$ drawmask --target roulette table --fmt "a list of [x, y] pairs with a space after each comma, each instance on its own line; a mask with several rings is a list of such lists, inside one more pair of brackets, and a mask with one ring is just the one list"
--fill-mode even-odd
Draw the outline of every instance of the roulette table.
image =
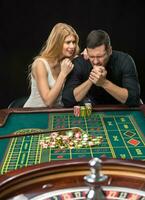
[[73, 114], [73, 109], [6, 109], [0, 111], [0, 136], [6, 136], [12, 133], [24, 133], [38, 132], [42, 130], [49, 130], [67, 128], [78, 127], [85, 131], [89, 134], [95, 136], [93, 137], [99, 136], [103, 137], [101, 144], [93, 147], [89, 147], [70, 149], [42, 148], [39, 143], [44, 134], [14, 138], [0, 139], [0, 173], [2, 174], [15, 169], [28, 166], [45, 162], [83, 158], [87, 158], [100, 157], [104, 155], [108, 158], [118, 158], [136, 160], [145, 160], [145, 119], [144, 114], [145, 106], [143, 105], [138, 108], [130, 108], [123, 106], [113, 107], [98, 107], [94, 108], [91, 117], [75, 117]]
[[[114, 199], [108, 195], [117, 195], [113, 198], [132, 199], [144, 199], [145, 181], [145, 167], [144, 163], [145, 159], [145, 104], [137, 108], [131, 108], [124, 106], [107, 106], [99, 107], [94, 107], [91, 116], [87, 117], [75, 117], [72, 108], [62, 109], [4, 109], [0, 111], [0, 172], [1, 176], [0, 183], [0, 194], [3, 195], [0, 199], [2, 199], [7, 193], [11, 196], [16, 195], [20, 195], [18, 191], [21, 191], [22, 195], [20, 199], [29, 199], [29, 195], [33, 199], [67, 199], [67, 195], [75, 196], [72, 198], [68, 197], [68, 199], [85, 199], [88, 188], [84, 183], [83, 177], [88, 173], [88, 161], [92, 158], [96, 157], [100, 158], [105, 157], [106, 160], [103, 161], [103, 172], [109, 176], [109, 184], [108, 182], [103, 185], [103, 189], [108, 198]], [[69, 149], [43, 148], [40, 144], [41, 139], [47, 134], [32, 134], [37, 132], [68, 128], [72, 128], [73, 127], [78, 127], [94, 137], [100, 136], [103, 138], [100, 145]], [[5, 137], [11, 134], [23, 134], [23, 137]], [[12, 186], [17, 184], [16, 190]], [[50, 194], [45, 196], [44, 191]], [[49, 178], [52, 182], [48, 183]], [[40, 187], [36, 188], [38, 184]], [[51, 173], [47, 174], [46, 171]], [[111, 164], [106, 163], [111, 162]]]

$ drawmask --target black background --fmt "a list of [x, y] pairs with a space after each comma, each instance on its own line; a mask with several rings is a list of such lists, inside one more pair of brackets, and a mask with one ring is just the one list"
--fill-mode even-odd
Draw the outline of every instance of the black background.
[[28, 73], [28, 65], [32, 63], [33, 58], [39, 53], [51, 30], [56, 23], [61, 22], [66, 22], [75, 28], [80, 37], [80, 46], [82, 50], [85, 46], [85, 40], [88, 33], [94, 29], [103, 29], [108, 32], [111, 38], [113, 49], [120, 50], [129, 53], [133, 58], [136, 64], [139, 76], [141, 88], [141, 98], [145, 103], [145, 92], [144, 87], [145, 83], [144, 79], [145, 69], [145, 27], [144, 23], [145, 19], [145, 8], [144, 1], [128, 0], [72, 0], [74, 1], [66, 0], [27, 0], [23, 1], [19, 0], [1, 0], [0, 3], [0, 108], [6, 108], [13, 99], [20, 97], [29, 95], [30, 91], [28, 88], [28, 81], [27, 77]]

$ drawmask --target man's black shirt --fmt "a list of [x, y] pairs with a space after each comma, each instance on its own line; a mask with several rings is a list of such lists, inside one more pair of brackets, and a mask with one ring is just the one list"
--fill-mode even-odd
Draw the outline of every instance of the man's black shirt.
[[[130, 106], [135, 106], [139, 105], [140, 99], [140, 87], [138, 79], [138, 76], [135, 64], [131, 56], [125, 53], [117, 51], [113, 51], [106, 66], [107, 74], [106, 78], [113, 83], [120, 87], [126, 88], [128, 91], [128, 98], [125, 104], [129, 105]], [[89, 60], [85, 60], [82, 55], [78, 57], [73, 60], [74, 66], [74, 67], [72, 71], [68, 77], [65, 84], [62, 95], [62, 100], [65, 107], [71, 107], [80, 103], [81, 102], [76, 102], [76, 101], [73, 94], [74, 87], [75, 88], [87, 80], [88, 80], [90, 73], [92, 69], [92, 66]], [[87, 97], [86, 97], [91, 103], [95, 105], [98, 104], [121, 104], [115, 98], [108, 93], [101, 87], [97, 86], [93, 84], [93, 85], [88, 92]]]

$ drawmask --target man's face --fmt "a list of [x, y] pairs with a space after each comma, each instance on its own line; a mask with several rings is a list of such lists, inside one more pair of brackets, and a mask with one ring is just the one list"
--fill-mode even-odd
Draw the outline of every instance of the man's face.
[[103, 66], [105, 67], [108, 61], [110, 56], [112, 53], [112, 48], [110, 47], [107, 49], [106, 50], [105, 45], [100, 45], [102, 46], [99, 46], [93, 49], [91, 48], [87, 48], [87, 53], [90, 61], [93, 67], [94, 66]]

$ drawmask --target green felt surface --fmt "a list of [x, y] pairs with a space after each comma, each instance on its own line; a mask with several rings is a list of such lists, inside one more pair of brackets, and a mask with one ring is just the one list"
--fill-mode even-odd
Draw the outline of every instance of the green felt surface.
[[86, 158], [99, 157], [103, 155], [109, 158], [117, 158], [132, 159], [145, 160], [145, 119], [143, 113], [139, 111], [107, 111], [105, 112], [93, 112], [90, 117], [74, 117], [73, 113], [47, 113], [11, 114], [6, 123], [5, 126], [0, 128], [0, 134], [2, 135], [9, 134], [13, 132], [18, 132], [37, 131], [48, 128], [50, 130], [58, 128], [62, 128], [79, 127], [88, 133], [94, 136], [103, 136], [103, 140], [101, 144], [97, 146], [85, 148], [75, 149], [65, 149], [61, 150], [52, 148], [42, 149], [39, 143], [44, 135], [28, 136], [10, 139], [0, 140], [0, 156], [1, 168], [0, 173], [2, 174], [8, 171], [26, 166], [33, 165], [38, 163], [69, 159], [80, 158]]

